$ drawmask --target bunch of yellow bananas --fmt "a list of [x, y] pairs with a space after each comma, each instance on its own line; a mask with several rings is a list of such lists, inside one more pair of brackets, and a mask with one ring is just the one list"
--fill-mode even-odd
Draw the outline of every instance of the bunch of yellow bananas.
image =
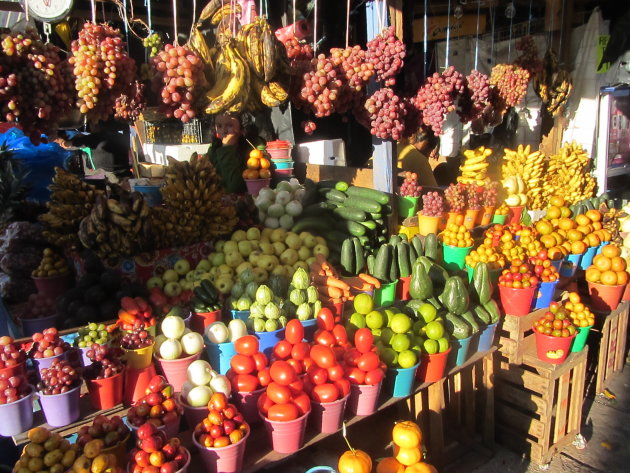
[[550, 114], [554, 116], [560, 111], [560, 107], [567, 101], [572, 89], [572, 80], [570, 72], [566, 69], [560, 66], [556, 55], [552, 50], [548, 50], [545, 55], [542, 69], [534, 78], [534, 90], [543, 103]]
[[573, 204], [581, 200], [592, 197], [594, 194], [596, 182], [591, 173], [592, 162], [590, 157], [582, 147], [574, 141], [571, 143], [565, 143], [559, 153], [550, 157], [548, 166], [544, 178], [544, 194], [545, 200], [554, 195], [562, 196], [568, 203]]
[[512, 176], [519, 176], [525, 184], [528, 206], [531, 209], [542, 209], [544, 205], [543, 192], [543, 178], [545, 170], [545, 155], [539, 150], [533, 152], [530, 145], [524, 146], [520, 144], [515, 151], [505, 147], [502, 168], [502, 173], [503, 179], [507, 179]]
[[487, 169], [489, 165], [487, 159], [492, 153], [492, 149], [483, 147], [472, 150], [465, 150], [464, 153], [465, 159], [460, 166], [460, 176], [457, 177], [457, 182], [465, 184], [469, 184], [484, 185], [487, 175]]

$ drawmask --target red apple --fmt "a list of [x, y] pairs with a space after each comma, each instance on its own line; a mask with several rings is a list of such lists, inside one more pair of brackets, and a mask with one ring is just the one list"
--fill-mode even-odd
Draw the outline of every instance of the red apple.
[[220, 425], [212, 425], [209, 432], [212, 438], [216, 439], [226, 434], [223, 427]]
[[225, 434], [229, 436], [230, 433], [236, 429], [236, 425], [234, 421], [232, 420], [225, 420], [223, 424], [223, 428], [225, 432]]
[[139, 427], [137, 431], [137, 437], [142, 440], [146, 439], [155, 435], [158, 431], [156, 427], [152, 424], [150, 423], [146, 423]]
[[150, 464], [150, 460], [149, 462], [150, 454], [149, 453], [142, 450], [139, 450], [133, 457], [133, 458], [137, 465], [144, 467], [151, 465]]
[[160, 393], [153, 393], [153, 392], [147, 396], [146, 395], [145, 400], [148, 405], [152, 407], [161, 404], [164, 399], [163, 398]]
[[160, 418], [164, 414], [164, 410], [161, 405], [155, 405], [151, 407], [149, 415], [152, 418]]
[[238, 412], [235, 406], [231, 404], [227, 404], [229, 405], [224, 409], [223, 410], [223, 416], [227, 419], [232, 419], [236, 416]]
[[156, 375], [150, 381], [147, 388], [147, 394], [152, 393], [157, 393], [161, 391], [166, 385], [166, 381], [162, 376]]

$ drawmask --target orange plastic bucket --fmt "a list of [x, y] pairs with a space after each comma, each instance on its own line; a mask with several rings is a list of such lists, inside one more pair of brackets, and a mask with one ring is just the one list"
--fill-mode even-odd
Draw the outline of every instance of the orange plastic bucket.
[[621, 301], [627, 285], [605, 285], [598, 283], [588, 282], [589, 293], [591, 300], [591, 308], [596, 311], [601, 312], [605, 312], [614, 311], [618, 306]]

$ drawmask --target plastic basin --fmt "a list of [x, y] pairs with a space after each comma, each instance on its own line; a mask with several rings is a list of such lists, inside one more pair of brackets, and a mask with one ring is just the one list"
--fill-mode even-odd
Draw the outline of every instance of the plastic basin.
[[417, 374], [418, 379], [422, 383], [431, 382], [435, 382], [443, 378], [446, 371], [446, 367], [450, 352], [453, 350], [450, 346], [449, 349], [444, 352], [433, 354], [421, 354], [421, 362]]
[[464, 269], [465, 263], [465, 257], [469, 254], [473, 247], [464, 247], [462, 248], [449, 245], [443, 245], [443, 255], [444, 265], [447, 270], [452, 271], [458, 271]]
[[536, 287], [532, 286], [528, 288], [514, 288], [503, 286], [499, 286], [499, 291], [501, 303], [503, 307], [503, 311], [508, 315], [521, 316], [527, 315], [530, 311], [536, 290]]
[[70, 424], [79, 419], [80, 415], [79, 403], [80, 397], [81, 383], [78, 386], [64, 393], [53, 395], [44, 395], [38, 392], [39, 401], [48, 424], [53, 427], [62, 427]]
[[46, 329], [55, 327], [58, 316], [57, 313], [49, 316], [38, 318], [21, 318], [19, 319], [21, 323], [23, 331], [25, 337], [30, 337], [36, 333], [42, 333]]
[[598, 312], [607, 312], [614, 311], [620, 303], [626, 287], [626, 285], [615, 285], [609, 286], [598, 283], [588, 282], [588, 287], [591, 300], [591, 308]]
[[416, 215], [419, 197], [411, 196], [398, 196], [397, 203], [398, 201], [398, 209], [399, 217], [406, 218]]
[[110, 409], [123, 402], [123, 391], [124, 371], [108, 378], [90, 380], [86, 380], [88, 390], [91, 404], [93, 408], [99, 410]]
[[594, 257], [596, 255], [597, 247], [590, 247], [589, 246], [583, 255], [579, 265], [580, 269], [585, 270], [591, 265]]
[[564, 277], [572, 277], [580, 265], [583, 255], [582, 253], [578, 254], [570, 254], [566, 256], [561, 265], [560, 270], [560, 275]]
[[473, 336], [462, 339], [452, 339], [450, 342], [451, 346], [451, 350], [448, 359], [447, 367], [455, 367], [464, 364], [468, 357], [469, 350]]
[[262, 188], [269, 187], [271, 179], [267, 178], [268, 179], [245, 179], [246, 186], [248, 191], [252, 196], [256, 197]]
[[279, 453], [291, 454], [297, 451], [304, 445], [304, 435], [310, 411], [302, 416], [292, 421], [284, 422], [272, 421], [261, 415], [263, 419], [266, 429], [270, 438], [273, 450]]
[[17, 401], [8, 404], [0, 405], [0, 418], [3, 420], [0, 423], [0, 435], [7, 437], [17, 435], [30, 429], [33, 424], [33, 399], [34, 389], [31, 385], [31, 392], [23, 398]]

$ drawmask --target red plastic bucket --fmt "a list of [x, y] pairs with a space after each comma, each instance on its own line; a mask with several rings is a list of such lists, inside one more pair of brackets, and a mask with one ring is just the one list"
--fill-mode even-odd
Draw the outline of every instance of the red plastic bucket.
[[417, 371], [417, 377], [421, 383], [430, 382], [435, 382], [443, 378], [445, 373], [448, 359], [451, 351], [451, 347], [444, 352], [433, 354], [421, 354], [421, 360], [420, 365]]
[[255, 197], [257, 196], [260, 190], [264, 188], [269, 186], [271, 179], [267, 178], [268, 179], [244, 179], [247, 187], [248, 193]]
[[411, 276], [406, 277], [400, 277], [396, 289], [396, 299], [402, 301], [406, 301], [410, 299], [410, 295], [409, 292]]
[[272, 421], [261, 415], [265, 424], [266, 429], [270, 438], [273, 450], [279, 453], [284, 453], [288, 454], [297, 452], [303, 446], [306, 427], [310, 411], [302, 416], [292, 421], [284, 422]]
[[570, 352], [571, 346], [576, 335], [568, 337], [554, 337], [540, 333], [535, 330], [537, 352], [538, 358], [542, 361], [552, 364], [560, 364], [565, 361]]
[[50, 277], [32, 277], [39, 294], [55, 299], [67, 291], [70, 288], [71, 276], [69, 272], [67, 273]]
[[327, 433], [335, 433], [340, 429], [344, 416], [346, 403], [349, 396], [349, 394], [341, 399], [331, 402], [326, 403], [312, 402], [312, 411], [310, 421], [316, 432]]
[[351, 384], [351, 388], [349, 398], [347, 402], [347, 407], [348, 411], [355, 415], [370, 415], [376, 412], [377, 405], [382, 383], [382, 381], [375, 385], [361, 385]]
[[137, 401], [145, 395], [145, 391], [150, 381], [157, 373], [154, 365], [152, 364], [146, 368], [138, 370], [127, 367], [125, 371], [125, 375], [123, 401], [127, 407]]
[[626, 286], [624, 292], [622, 296], [622, 301], [630, 301], [630, 284], [626, 284]]
[[591, 308], [598, 312], [605, 312], [614, 311], [618, 306], [622, 299], [622, 297], [626, 288], [626, 285], [617, 285], [611, 286], [598, 283], [588, 282], [588, 287], [591, 300]]
[[86, 380], [91, 406], [98, 410], [110, 409], [123, 402], [123, 390], [124, 372], [121, 372], [111, 377], [100, 379]]
[[191, 330], [204, 335], [207, 327], [213, 323], [221, 320], [221, 310], [214, 311], [205, 313], [200, 313], [194, 312], [191, 316], [190, 326]]
[[196, 354], [174, 360], [167, 360], [155, 357], [156, 358], [161, 370], [168, 382], [168, 383], [172, 385], [175, 392], [181, 392], [182, 386], [187, 380], [187, 368], [192, 362], [200, 358], [201, 352]]
[[259, 414], [257, 403], [260, 396], [267, 389], [263, 387], [257, 390], [250, 392], [232, 392], [234, 403], [245, 419], [250, 425], [261, 421]]
[[522, 214], [524, 207], [522, 206], [515, 206], [509, 208], [508, 220], [508, 224], [516, 223], [520, 223]]
[[205, 471], [211, 473], [237, 473], [241, 471], [246, 445], [251, 429], [250, 429], [244, 437], [236, 443], [222, 448], [208, 448], [200, 445], [193, 434], [193, 442], [197, 449], [205, 466]]
[[187, 402], [186, 399], [181, 396], [181, 392], [177, 394], [179, 402], [182, 406], [189, 430], [193, 430], [195, 427], [197, 425], [203, 421], [203, 419], [207, 417], [209, 410], [207, 406], [195, 407], [190, 406]]
[[506, 314], [516, 316], [522, 316], [527, 315], [530, 311], [536, 290], [537, 290], [536, 286], [532, 286], [528, 288], [512, 288], [499, 285], [499, 290], [500, 298], [503, 310]]

